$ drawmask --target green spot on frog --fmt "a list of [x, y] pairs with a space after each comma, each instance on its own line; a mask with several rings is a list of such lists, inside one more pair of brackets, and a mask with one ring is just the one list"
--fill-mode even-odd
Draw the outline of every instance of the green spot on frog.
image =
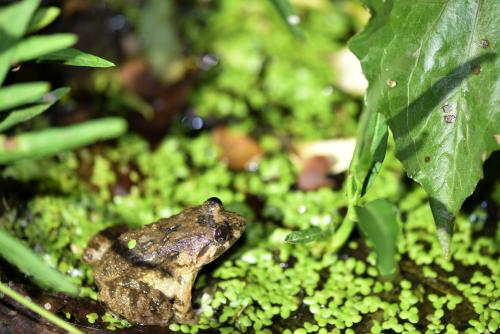
[[138, 242], [134, 239], [133, 239], [129, 241], [128, 242], [127, 247], [130, 249], [134, 249], [136, 247], [137, 243]]

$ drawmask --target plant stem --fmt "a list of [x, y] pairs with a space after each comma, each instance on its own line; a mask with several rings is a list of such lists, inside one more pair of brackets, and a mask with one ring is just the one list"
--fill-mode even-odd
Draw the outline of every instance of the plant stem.
[[26, 307], [54, 324], [72, 334], [85, 334], [79, 330], [75, 327], [61, 319], [54, 314], [46, 310], [10, 288], [1, 282], [0, 283], [0, 291]]
[[340, 227], [336, 232], [332, 238], [330, 246], [330, 250], [333, 252], [338, 252], [339, 250], [345, 243], [349, 237], [355, 224], [355, 220], [351, 219], [347, 214]]
[[338, 252], [345, 243], [349, 237], [354, 227], [356, 221], [356, 217], [354, 207], [359, 200], [359, 195], [355, 192], [353, 192], [353, 175], [349, 172], [346, 182], [347, 195], [348, 201], [348, 206], [346, 215], [343, 220], [341, 225], [331, 239], [330, 248], [333, 253]]

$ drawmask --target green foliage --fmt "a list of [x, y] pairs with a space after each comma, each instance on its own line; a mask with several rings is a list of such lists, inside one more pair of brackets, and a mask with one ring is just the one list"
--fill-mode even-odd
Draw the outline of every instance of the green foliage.
[[40, 62], [55, 62], [60, 63], [65, 65], [76, 66], [92, 67], [97, 68], [105, 68], [114, 66], [114, 64], [109, 61], [94, 55], [89, 54], [76, 49], [70, 48], [65, 48], [42, 56], [37, 59]]
[[394, 273], [396, 268], [396, 246], [399, 233], [399, 226], [396, 209], [392, 203], [382, 199], [367, 203], [362, 206], [356, 206], [357, 221], [358, 225], [366, 238], [373, 244], [375, 252], [377, 255], [377, 266], [381, 274], [386, 276]]
[[54, 34], [47, 36], [35, 36], [27, 37], [17, 42], [14, 48], [13, 48], [10, 61], [14, 64], [36, 59], [40, 57], [70, 46], [76, 43], [77, 39], [75, 35], [71, 34]]
[[146, 55], [156, 74], [162, 79], [166, 81], [174, 81], [180, 78], [184, 73], [184, 69], [181, 56], [182, 48], [177, 31], [175, 23], [175, 15], [173, 2], [160, 0], [149, 0], [141, 10], [137, 21], [139, 38], [140, 36]]
[[84, 334], [80, 330], [68, 323], [62, 320], [50, 312], [41, 307], [33, 302], [28, 298], [18, 293], [12, 289], [0, 282], [0, 293], [4, 294], [8, 296], [22, 305], [46, 319], [71, 334]]
[[455, 217], [463, 202], [473, 191], [482, 174], [482, 163], [491, 151], [498, 148], [493, 136], [499, 133], [500, 115], [498, 108], [499, 87], [496, 83], [500, 61], [497, 55], [500, 42], [498, 33], [500, 5], [496, 0], [477, 2], [406, 2], [388, 1], [384, 3], [366, 0], [374, 18], [363, 32], [351, 41], [351, 47], [360, 59], [370, 84], [366, 101], [368, 109], [382, 113], [386, 118], [396, 141], [396, 155], [402, 162], [409, 176], [422, 185], [429, 195], [435, 222], [438, 227], [437, 233], [446, 254], [448, 250]]
[[366, 109], [362, 114], [358, 130], [357, 145], [349, 169], [352, 174], [352, 192], [353, 196], [360, 198], [364, 196], [369, 188], [373, 183], [381, 168], [387, 150], [388, 130], [387, 125], [384, 119], [384, 116], [369, 109]]
[[34, 14], [28, 27], [27, 32], [30, 33], [35, 32], [42, 29], [47, 26], [51, 23], [58, 17], [61, 12], [59, 8], [55, 7], [47, 7], [43, 8], [39, 8]]
[[323, 230], [320, 228], [315, 226], [306, 229], [289, 233], [285, 238], [285, 242], [290, 243], [306, 243], [314, 241], [322, 240], [326, 238], [332, 234], [331, 231]]
[[[42, 157], [87, 145], [99, 140], [103, 140], [118, 137], [126, 131], [126, 122], [120, 118], [103, 118], [101, 119], [93, 120], [82, 123], [61, 128], [52, 128], [35, 132], [24, 133], [16, 136], [7, 137], [0, 134], [0, 164], [7, 163], [21, 159]], [[24, 109], [39, 112], [34, 107]], [[0, 128], [4, 124], [0, 123]]]
[[[260, 128], [272, 128], [276, 134], [298, 138], [324, 138], [350, 135], [355, 132], [355, 124], [350, 116], [358, 112], [358, 105], [345, 101], [347, 96], [332, 86], [335, 76], [328, 57], [341, 46], [340, 40], [347, 38], [350, 31], [346, 13], [338, 6], [327, 1], [319, 1], [317, 6], [296, 6], [296, 18], [301, 20], [299, 25], [304, 34], [304, 39], [296, 39], [288, 30], [270, 4], [262, 1], [242, 2], [225, 0], [219, 3], [219, 8], [208, 16], [207, 23], [200, 27], [189, 21], [190, 27], [186, 28], [196, 42], [194, 46], [200, 53], [211, 52], [200, 59], [207, 71], [203, 78], [203, 85], [194, 90], [191, 98], [196, 110], [202, 117], [231, 118], [247, 121], [252, 129], [258, 124]], [[197, 38], [201, 34], [205, 37]]]
[[32, 276], [39, 284], [45, 287], [72, 295], [77, 295], [79, 292], [79, 287], [71, 282], [63, 275], [59, 271], [47, 266], [47, 264], [29, 248], [26, 246], [16, 238], [7, 233], [4, 229], [0, 228], [0, 245], [1, 243], [0, 252], [1, 256], [21, 269], [25, 273]]
[[[56, 102], [69, 92], [69, 88], [59, 88], [43, 96], [37, 100], [33, 101], [27, 97], [26, 100], [17, 100], [16, 103], [27, 103], [31, 102], [33, 103], [29, 106], [9, 111], [8, 115], [3, 118], [0, 122], [0, 133], [1, 133], [18, 124], [26, 121], [42, 113], [49, 108]], [[12, 150], [11, 145], [4, 145], [7, 140], [11, 141], [15, 139], [8, 139], [4, 136], [0, 135], [0, 139], [4, 144], [0, 151], [0, 163], [9, 161], [8, 155]], [[14, 150], [14, 154], [19, 151]], [[0, 90], [0, 93], [4, 90]]]
[[[67, 49], [77, 41], [76, 36], [72, 34], [55, 34], [47, 36], [24, 36], [25, 34], [34, 32], [48, 25], [56, 18], [60, 11], [55, 8], [38, 9], [40, 0], [23, 0], [0, 8], [0, 133], [5, 131], [42, 113], [69, 92], [69, 88], [60, 88], [49, 92], [49, 84], [44, 82], [36, 82], [10, 85], [6, 87], [1, 87], [11, 66], [27, 61], [54, 60], [72, 65], [99, 66], [107, 67], [112, 64], [100, 58], [77, 50]], [[62, 128], [24, 133], [8, 137], [0, 134], [0, 164], [7, 163], [21, 159], [43, 157], [91, 143], [97, 140], [117, 137], [126, 131], [126, 123], [120, 119], [104, 119]], [[79, 294], [79, 287], [70, 281], [62, 274], [50, 266], [22, 242], [8, 233], [4, 229], [0, 229], [0, 255], [16, 266], [23, 272], [33, 277], [42, 287], [74, 295]], [[1, 284], [2, 291], [50, 321], [72, 333], [81, 333], [78, 330], [22, 297], [17, 295]], [[57, 233], [57, 243], [65, 240]], [[25, 231], [29, 235], [29, 227]], [[45, 226], [50, 229], [51, 224]], [[41, 235], [36, 233], [37, 238]]]
[[39, 4], [39, 1], [33, 0], [30, 1], [26, 0], [24, 1], [20, 1], [6, 7], [0, 8], [0, 85], [2, 84], [9, 69], [12, 64], [12, 55], [17, 43], [26, 32], [31, 18]]
[[301, 19], [296, 15], [293, 7], [288, 0], [269, 0], [276, 9], [287, 26], [292, 33], [298, 38], [303, 38], [303, 32], [299, 29], [298, 25]]
[[0, 91], [0, 112], [12, 108], [17, 107], [22, 104], [27, 103], [31, 103], [37, 100], [42, 98], [42, 96], [48, 92], [50, 88], [49, 84], [45, 82], [32, 82], [28, 83], [21, 83], [3, 87]]
[[346, 204], [345, 196], [325, 188], [321, 188], [316, 191], [303, 192], [299, 191], [288, 192], [288, 190], [281, 190], [280, 193], [269, 195], [266, 199], [266, 204], [263, 214], [267, 217], [281, 221], [286, 227], [305, 229], [313, 226], [317, 226], [324, 230], [333, 230], [338, 224], [340, 219], [339, 208]]

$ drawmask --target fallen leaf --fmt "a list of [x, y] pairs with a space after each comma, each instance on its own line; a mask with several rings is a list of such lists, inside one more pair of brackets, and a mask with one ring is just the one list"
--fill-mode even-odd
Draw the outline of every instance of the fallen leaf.
[[220, 149], [220, 156], [221, 160], [225, 161], [232, 170], [240, 171], [245, 170], [254, 170], [256, 167], [262, 155], [262, 150], [256, 141], [247, 135], [225, 128], [220, 127], [213, 130], [213, 138], [214, 142]]
[[327, 157], [331, 163], [329, 172], [332, 174], [339, 174], [344, 172], [348, 169], [354, 150], [356, 142], [355, 138], [340, 138], [340, 139], [318, 140], [320, 141], [306, 142], [294, 145], [294, 154], [292, 154], [290, 158], [294, 164], [298, 167], [299, 170], [303, 169], [306, 161], [311, 157], [320, 156]]
[[307, 191], [310, 190], [315, 190], [322, 187], [332, 187], [336, 184], [333, 180], [328, 178], [332, 162], [328, 157], [322, 156], [313, 156], [304, 161], [303, 167], [298, 177], [297, 186], [298, 184], [299, 189]]

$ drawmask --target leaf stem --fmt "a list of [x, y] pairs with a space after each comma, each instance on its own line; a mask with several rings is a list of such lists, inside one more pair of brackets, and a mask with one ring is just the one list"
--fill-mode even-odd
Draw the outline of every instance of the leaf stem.
[[85, 334], [79, 330], [75, 327], [61, 319], [54, 314], [46, 310], [10, 288], [1, 282], [0, 283], [0, 292], [5, 294], [34, 312], [61, 328], [72, 334]]

